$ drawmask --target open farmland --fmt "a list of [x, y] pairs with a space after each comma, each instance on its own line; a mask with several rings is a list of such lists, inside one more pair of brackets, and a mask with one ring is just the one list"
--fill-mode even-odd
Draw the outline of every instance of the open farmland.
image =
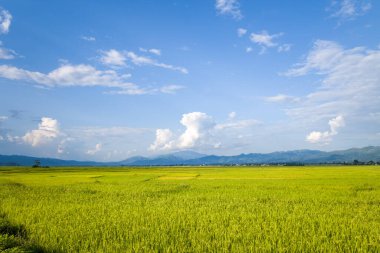
[[42, 168], [36, 169], [17, 167], [0, 167], [0, 249], [13, 248], [18, 253], [23, 249], [38, 252], [266, 252], [270, 251], [281, 252], [380, 252], [380, 168], [376, 166], [323, 167], [184, 167], [152, 168]]

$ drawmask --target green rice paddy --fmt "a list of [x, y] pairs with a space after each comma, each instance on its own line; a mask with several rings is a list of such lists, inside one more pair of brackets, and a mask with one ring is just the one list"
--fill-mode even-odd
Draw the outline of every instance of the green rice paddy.
[[241, 252], [380, 252], [380, 166], [334, 166], [306, 167], [178, 167], [156, 168], [44, 168], [0, 167], [0, 251], [11, 252]]

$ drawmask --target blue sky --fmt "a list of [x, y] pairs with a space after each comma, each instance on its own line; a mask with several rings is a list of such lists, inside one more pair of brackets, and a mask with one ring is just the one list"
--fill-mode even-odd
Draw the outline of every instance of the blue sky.
[[193, 150], [209, 154], [231, 155], [242, 153], [303, 149], [331, 150], [380, 144], [380, 6], [376, 1], [366, 0], [280, 1], [221, 0], [175, 1], [33, 1], [10, 0], [0, 2], [0, 153], [55, 157], [59, 158], [104, 161], [119, 160], [136, 155], [152, 156], [179, 150]]

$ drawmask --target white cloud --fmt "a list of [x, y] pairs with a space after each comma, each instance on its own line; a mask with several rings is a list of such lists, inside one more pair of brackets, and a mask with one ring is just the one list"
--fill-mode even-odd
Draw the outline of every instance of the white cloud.
[[59, 129], [59, 125], [57, 120], [47, 117], [42, 117], [37, 129], [31, 131], [26, 133], [22, 138], [23, 141], [35, 147], [35, 146], [39, 146], [47, 143], [58, 137], [60, 133]]
[[[340, 45], [333, 41], [317, 40], [314, 44], [312, 49], [307, 56], [305, 61], [301, 64], [297, 64], [295, 67], [287, 72], [286, 75], [291, 76], [299, 76], [304, 75], [313, 70], [317, 70], [319, 74], [327, 73], [331, 71], [338, 64], [340, 64], [345, 53], [343, 48]], [[352, 52], [347, 52], [350, 54]]]
[[[106, 51], [101, 51], [100, 61], [104, 64], [110, 66], [118, 66], [118, 67], [126, 65], [127, 60], [131, 61], [134, 65], [141, 66], [147, 65], [154, 66], [180, 72], [184, 74], [188, 74], [188, 70], [186, 68], [163, 63], [156, 61], [156, 60], [146, 56], [142, 56], [130, 51], [120, 51], [113, 49]], [[149, 52], [160, 56], [161, 52], [157, 49], [148, 49], [140, 48], [140, 51]]]
[[77, 128], [68, 130], [71, 134], [72, 135], [78, 138], [83, 137], [87, 138], [91, 138], [91, 139], [95, 137], [102, 138], [120, 138], [124, 136], [131, 135], [137, 135], [146, 134], [148, 131], [148, 129], [140, 128], [118, 127], [86, 127], [84, 128]]
[[99, 152], [99, 150], [100, 152], [102, 148], [102, 144], [101, 143], [97, 143], [94, 148], [95, 149], [91, 149], [86, 152], [87, 154], [92, 155], [93, 155]]
[[158, 49], [156, 49], [152, 48], [154, 49], [149, 49], [148, 51], [153, 54], [160, 56], [161, 55], [161, 51]]
[[247, 29], [242, 28], [238, 28], [237, 31], [238, 36], [240, 37], [244, 36], [247, 32]]
[[233, 122], [229, 122], [215, 125], [215, 129], [219, 130], [230, 129], [239, 129], [251, 127], [259, 124], [260, 122], [256, 120], [251, 119], [247, 120], [241, 120]]
[[274, 39], [279, 37], [283, 35], [283, 33], [279, 33], [270, 35], [266, 30], [263, 31], [259, 33], [251, 33], [250, 38], [251, 41], [261, 46], [266, 47], [274, 47], [278, 45], [278, 43], [274, 42]]
[[4, 139], [4, 137], [0, 135], [0, 141], [3, 141]]
[[290, 50], [292, 46], [291, 44], [283, 44], [279, 46], [278, 46], [277, 50], [279, 51], [277, 52], [286, 52], [290, 51]]
[[115, 70], [99, 70], [92, 66], [83, 64], [77, 65], [64, 64], [58, 68], [46, 74], [39, 72], [31, 71], [7, 65], [0, 65], [0, 77], [1, 77], [13, 80], [20, 80], [35, 83], [47, 87], [59, 87], [82, 86], [84, 87], [97, 86], [113, 88], [118, 88], [120, 92], [125, 92], [122, 94], [141, 94], [145, 93], [143, 89], [141, 89], [136, 85], [126, 80], [131, 76], [128, 74], [119, 75]]
[[8, 49], [4, 47], [2, 47], [2, 43], [0, 40], [0, 59], [7, 60], [16, 58], [18, 55], [14, 50]]
[[229, 15], [236, 19], [240, 19], [244, 16], [241, 13], [240, 9], [240, 5], [238, 1], [239, 0], [216, 0], [215, 6], [218, 13], [222, 15]]
[[329, 121], [330, 130], [328, 131], [322, 132], [314, 131], [309, 134], [306, 138], [307, 141], [311, 143], [320, 143], [327, 144], [331, 142], [332, 138], [332, 136], [334, 136], [338, 134], [338, 129], [344, 126], [345, 126], [344, 116], [340, 115], [330, 120]]
[[172, 148], [174, 143], [173, 138], [173, 134], [170, 129], [157, 129], [156, 132], [156, 138], [153, 144], [150, 145], [149, 150], [155, 151], [156, 150], [167, 150]]
[[[159, 88], [141, 88], [137, 85], [128, 81], [132, 74], [120, 74], [114, 69], [101, 70], [87, 64], [72, 65], [65, 60], [61, 66], [47, 73], [43, 73], [36, 71], [31, 71], [13, 66], [9, 65], [0, 65], [0, 77], [12, 80], [24, 81], [37, 84], [37, 86], [46, 88], [57, 87], [65, 87], [76, 86], [89, 87], [96, 86], [112, 88], [117, 88], [110, 91], [104, 92], [110, 94], [121, 94], [136, 95], [161, 92], [168, 93], [173, 93], [183, 87], [176, 85], [170, 85]], [[101, 51], [100, 61], [104, 64], [111, 67], [120, 67], [125, 65], [128, 58], [134, 65], [151, 65], [167, 69], [178, 71], [187, 75], [188, 72], [186, 68], [166, 64], [158, 62], [148, 57], [139, 56], [132, 52], [119, 51], [112, 49], [107, 51]], [[6, 51], [0, 47], [0, 58], [11, 58], [12, 51]]]
[[278, 95], [267, 97], [265, 97], [265, 100], [269, 102], [274, 102], [278, 103], [287, 102], [299, 102], [300, 100], [300, 98], [292, 96], [282, 94], [278, 94]]
[[361, 16], [367, 13], [372, 7], [371, 2], [367, 0], [334, 0], [329, 8], [326, 9], [331, 12], [332, 12], [332, 17], [338, 18], [342, 20], [350, 20], [354, 19], [359, 16]]
[[309, 52], [304, 61], [288, 71], [285, 75], [292, 76], [300, 76], [313, 73], [323, 77], [320, 86], [317, 90], [304, 97], [301, 102], [294, 107], [287, 110], [287, 112], [290, 116], [301, 119], [306, 119], [312, 117], [313, 121], [322, 120], [341, 114], [352, 117], [365, 117], [370, 118], [371, 113], [379, 113], [380, 103], [380, 50], [370, 50], [363, 47], [358, 47], [350, 49], [345, 49], [335, 42], [319, 40], [315, 42], [313, 49]]
[[247, 53], [249, 53], [253, 51], [252, 47], [247, 47], [246, 50]]
[[257, 33], [251, 33], [250, 38], [251, 41], [256, 44], [260, 46], [261, 46], [262, 49], [260, 53], [261, 54], [265, 53], [268, 47], [269, 48], [277, 47], [277, 51], [280, 52], [286, 52], [290, 50], [291, 48], [291, 44], [280, 44], [274, 40], [284, 35], [284, 33], [270, 34], [265, 30], [262, 31]]
[[81, 39], [92, 42], [96, 41], [96, 38], [92, 36], [81, 36]]
[[155, 142], [149, 147], [149, 150], [157, 151], [162, 150], [168, 150], [196, 148], [220, 148], [223, 146], [228, 146], [228, 143], [236, 142], [239, 136], [246, 131], [250, 131], [251, 128], [259, 123], [257, 120], [251, 120], [253, 119], [235, 121], [236, 113], [233, 112], [229, 114], [228, 122], [217, 124], [212, 117], [202, 112], [190, 112], [192, 113], [183, 114], [180, 123], [186, 128], [181, 134], [176, 135], [169, 129], [157, 129]]
[[100, 62], [104, 64], [104, 65], [115, 66], [125, 66], [126, 57], [125, 56], [123, 53], [118, 51], [114, 49], [111, 49], [107, 51], [101, 51], [101, 53]]
[[207, 134], [209, 130], [214, 127], [214, 123], [211, 117], [204, 113], [200, 112], [191, 112], [193, 113], [184, 114], [180, 122], [180, 123], [186, 127], [185, 131], [179, 138], [178, 148], [190, 148], [194, 146], [203, 137]]
[[149, 65], [163, 68], [171, 70], [178, 71], [184, 74], [188, 74], [188, 70], [186, 68], [182, 67], [175, 66], [163, 63], [158, 62], [155, 60], [145, 56], [140, 56], [133, 52], [127, 52], [126, 55], [131, 61], [134, 64], [138, 66], [147, 65]]
[[160, 56], [161, 54], [161, 50], [153, 48], [151, 49], [140, 48], [138, 49], [142, 52], [151, 53], [155, 55]]
[[186, 87], [178, 85], [168, 85], [166, 86], [162, 86], [164, 87], [160, 88], [160, 91], [163, 93], [171, 94], [175, 94], [177, 91], [182, 89]]
[[6, 121], [8, 118], [7, 116], [0, 116], [0, 122]]
[[0, 7], [0, 33], [2, 33], [4, 34], [9, 32], [10, 24], [11, 26], [12, 15], [6, 10]]
[[228, 119], [229, 119], [231, 120], [235, 118], [237, 114], [235, 113], [237, 112], [230, 112], [228, 115]]

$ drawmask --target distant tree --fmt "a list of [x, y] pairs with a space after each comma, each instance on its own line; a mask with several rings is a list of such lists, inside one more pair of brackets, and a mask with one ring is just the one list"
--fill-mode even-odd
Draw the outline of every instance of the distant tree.
[[359, 165], [361, 163], [359, 161], [355, 159], [353, 162], [353, 165]]
[[36, 168], [42, 167], [41, 166], [41, 161], [37, 159], [36, 161], [35, 159], [35, 162], [33, 166], [31, 167]]

